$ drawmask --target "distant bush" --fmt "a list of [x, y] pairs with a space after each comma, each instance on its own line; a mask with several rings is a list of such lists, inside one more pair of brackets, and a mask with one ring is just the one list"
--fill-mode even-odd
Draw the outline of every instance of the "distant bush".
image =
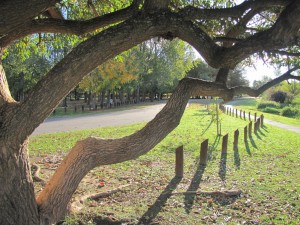
[[280, 110], [276, 108], [268, 107], [265, 108], [260, 111], [267, 113], [276, 114], [280, 114]]
[[292, 100], [292, 104], [295, 104], [296, 106], [296, 104], [299, 105], [300, 105], [300, 95], [299, 95]]
[[284, 103], [285, 100], [287, 96], [287, 93], [282, 91], [278, 91], [274, 92], [270, 97], [272, 98], [270, 99], [276, 102], [283, 103]]
[[263, 109], [267, 107], [274, 108], [280, 108], [280, 104], [274, 101], [263, 101], [259, 103], [258, 102], [257, 109]]
[[300, 117], [300, 111], [299, 109], [288, 106], [285, 107], [281, 110], [280, 115], [288, 117]]

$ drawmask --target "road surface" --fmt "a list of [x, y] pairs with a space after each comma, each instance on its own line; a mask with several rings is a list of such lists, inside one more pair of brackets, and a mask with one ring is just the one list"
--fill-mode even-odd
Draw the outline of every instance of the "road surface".
[[[158, 112], [162, 109], [166, 102], [162, 100], [162, 102], [151, 105], [141, 107], [137, 108], [129, 108], [118, 111], [108, 112], [104, 112], [92, 114], [88, 114], [69, 117], [49, 118], [43, 123], [33, 132], [32, 136], [41, 134], [79, 130], [85, 129], [98, 128], [110, 126], [116, 126], [132, 124], [136, 123], [147, 122], [153, 119]], [[295, 132], [300, 134], [300, 127], [284, 124], [266, 119], [264, 119], [264, 122], [271, 125], [284, 129]], [[192, 100], [189, 102], [196, 102], [204, 104], [208, 103], [204, 100]], [[233, 107], [230, 101], [226, 107]]]
[[162, 109], [165, 104], [165, 101], [157, 104], [153, 105], [136, 108], [130, 108], [119, 111], [107, 112], [103, 112], [95, 114], [88, 114], [69, 117], [62, 117], [56, 118], [54, 117], [46, 119], [33, 133], [32, 136], [36, 135], [49, 133], [62, 132], [74, 130], [80, 130], [84, 129], [97, 128], [111, 126], [116, 126], [132, 124], [136, 123], [147, 122], [154, 118], [157, 113]]

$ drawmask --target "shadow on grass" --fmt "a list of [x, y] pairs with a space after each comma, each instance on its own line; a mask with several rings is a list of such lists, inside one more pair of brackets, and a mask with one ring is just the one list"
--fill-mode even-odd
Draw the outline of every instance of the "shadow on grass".
[[251, 136], [250, 141], [253, 147], [257, 149], [257, 146], [253, 138]]
[[266, 137], [266, 136], [262, 131], [262, 129], [258, 129], [258, 133], [263, 136]]
[[221, 138], [221, 136], [217, 135], [212, 145], [210, 145], [208, 151], [208, 155], [207, 160], [211, 160], [214, 159], [213, 156], [213, 152], [216, 148], [218, 145]]
[[249, 145], [248, 140], [248, 138], [246, 142], [245, 140], [245, 145], [246, 151], [248, 154], [248, 155], [252, 156], [252, 155]]
[[137, 224], [139, 225], [150, 224], [152, 221], [158, 214], [160, 212], [167, 201], [171, 196], [173, 190], [175, 189], [182, 179], [183, 178], [178, 177], [174, 177], [166, 187], [164, 190], [157, 199], [154, 204], [150, 207], [146, 213], [142, 216]]
[[262, 140], [262, 139], [258, 133], [259, 133], [259, 128], [255, 133], [254, 131], [255, 136], [259, 139]]
[[[194, 175], [192, 179], [189, 187], [187, 190], [187, 192], [196, 192], [199, 186], [204, 172], [206, 167], [205, 165], [202, 165], [199, 163]], [[194, 194], [185, 195], [184, 203], [185, 207], [185, 211], [188, 213], [190, 213], [192, 207], [194, 202], [195, 196], [196, 198], [196, 193]]]
[[221, 153], [221, 157], [219, 169], [219, 176], [223, 182], [226, 180], [226, 171], [227, 157], [227, 153]]
[[210, 127], [212, 125], [213, 121], [211, 121], [208, 125], [206, 129], [202, 132], [201, 136], [203, 136]]
[[234, 149], [234, 163], [237, 168], [240, 169], [240, 157], [238, 149], [238, 147], [234, 147], [233, 151]]
[[269, 132], [266, 125], [263, 125], [262, 128], [265, 132], [269, 133]]

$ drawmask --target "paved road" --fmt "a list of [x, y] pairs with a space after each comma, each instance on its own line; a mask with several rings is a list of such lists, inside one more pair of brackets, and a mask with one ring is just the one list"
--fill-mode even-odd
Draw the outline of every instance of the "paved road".
[[[298, 126], [296, 126], [285, 124], [278, 122], [270, 120], [265, 118], [264, 121], [264, 123], [269, 124], [273, 126], [281, 128], [287, 130], [295, 132], [300, 134], [300, 127]], [[233, 100], [235, 101], [228, 102], [226, 105], [226, 107], [234, 108], [234, 104], [240, 100]], [[240, 112], [240, 110], [238, 110], [238, 115]], [[250, 116], [253, 118], [254, 118], [254, 116]]]
[[[161, 102], [154, 105], [149, 105], [144, 107], [136, 108], [130, 108], [119, 111], [111, 112], [104, 112], [97, 114], [89, 114], [78, 116], [69, 117], [51, 118], [48, 119], [37, 128], [32, 135], [36, 135], [49, 133], [62, 132], [74, 130], [78, 130], [111, 126], [115, 126], [132, 124], [136, 123], [147, 122], [154, 118], [157, 113], [162, 109], [166, 102]], [[300, 127], [296, 126], [288, 125], [266, 119], [265, 118], [265, 123], [284, 129], [292, 131], [300, 134]], [[204, 104], [208, 103], [204, 100], [192, 100], [189, 102], [196, 102]], [[226, 106], [231, 107], [233, 102], [229, 102]]]
[[49, 133], [62, 132], [73, 130], [79, 130], [93, 128], [97, 128], [111, 126], [115, 126], [124, 125], [149, 121], [154, 118], [157, 113], [162, 109], [166, 102], [158, 103], [154, 105], [136, 108], [130, 108], [119, 111], [111, 112], [104, 112], [97, 114], [88, 114], [79, 116], [67, 117], [53, 118], [49, 118], [36, 129], [32, 135], [36, 135]]

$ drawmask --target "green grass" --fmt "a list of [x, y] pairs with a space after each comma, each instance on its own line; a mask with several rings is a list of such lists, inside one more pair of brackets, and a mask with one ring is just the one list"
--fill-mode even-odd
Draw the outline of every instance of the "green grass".
[[251, 112], [253, 115], [255, 112], [260, 114], [263, 113], [266, 119], [267, 119], [279, 122], [285, 124], [297, 126], [300, 126], [300, 119], [291, 118], [264, 112], [258, 110], [256, 107], [260, 99], [256, 99], [252, 98], [254, 99], [243, 99], [233, 103], [234, 104], [232, 104], [234, 108], [245, 110], [247, 112]]
[[[110, 215], [119, 220], [126, 221], [130, 224], [137, 224], [141, 217], [146, 221], [164, 225], [171, 224], [261, 224], [300, 224], [300, 218], [299, 212], [300, 206], [300, 139], [298, 134], [280, 129], [267, 125], [263, 128], [247, 142], [243, 141], [243, 128], [247, 123], [247, 121], [225, 115], [222, 116], [222, 134], [229, 134], [228, 154], [221, 164], [221, 150], [222, 137], [216, 137], [216, 124], [210, 122], [210, 116], [205, 109], [193, 105], [186, 110], [179, 126], [149, 153], [135, 160], [114, 165], [100, 167], [93, 170], [89, 176], [101, 177], [106, 180], [108, 189], [129, 182], [134, 184], [123, 192], [119, 192], [108, 198], [97, 201], [86, 201], [82, 210], [73, 219], [69, 217], [67, 221], [72, 221], [79, 218], [86, 224], [94, 224], [95, 215], [103, 217]], [[56, 154], [67, 151], [78, 140], [92, 135], [106, 138], [111, 137], [115, 138], [131, 134], [141, 128], [145, 124], [138, 124], [129, 126], [105, 128], [37, 136], [30, 139], [30, 156]], [[241, 196], [235, 198], [206, 195], [192, 196], [176, 195], [172, 196], [160, 195], [164, 192], [172, 190], [177, 192], [189, 190], [208, 191], [218, 191], [223, 190], [240, 189], [242, 192]], [[174, 151], [179, 145], [184, 145], [184, 176], [182, 180], [174, 179]], [[198, 166], [200, 143], [209, 137], [209, 146], [208, 163], [205, 169]], [[233, 151], [233, 133], [238, 127], [240, 131], [238, 150]], [[83, 181], [78, 190], [86, 189], [88, 182]], [[96, 187], [90, 192], [99, 192]], [[74, 224], [67, 222], [64, 224]]]

